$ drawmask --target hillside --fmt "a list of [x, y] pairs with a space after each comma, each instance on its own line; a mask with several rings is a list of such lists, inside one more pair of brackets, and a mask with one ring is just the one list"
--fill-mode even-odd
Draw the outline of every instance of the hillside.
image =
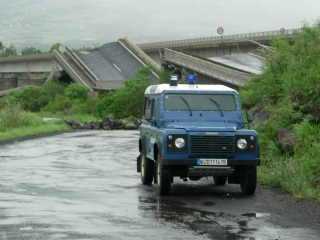
[[320, 199], [320, 24], [313, 26], [308, 26], [292, 40], [277, 39], [273, 44], [273, 49], [267, 57], [267, 65], [263, 74], [252, 81], [241, 91], [244, 106], [254, 118], [254, 126], [259, 131], [262, 156], [262, 166], [260, 170], [260, 180], [265, 184], [280, 187], [298, 197], [303, 197]]

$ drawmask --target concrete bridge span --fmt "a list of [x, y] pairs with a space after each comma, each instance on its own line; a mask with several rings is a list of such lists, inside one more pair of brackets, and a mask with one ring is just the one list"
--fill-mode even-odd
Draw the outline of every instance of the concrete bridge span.
[[206, 37], [189, 39], [179, 40], [174, 40], [157, 42], [145, 43], [137, 44], [141, 49], [157, 62], [161, 62], [161, 51], [166, 48], [198, 56], [205, 58], [209, 58], [219, 56], [228, 55], [236, 53], [247, 53], [255, 50], [260, 47], [264, 45], [270, 45], [273, 40], [279, 38], [291, 38], [301, 31], [301, 29], [290, 29], [288, 30], [268, 31], [262, 32], [238, 34], [222, 36]]
[[272, 40], [280, 37], [292, 39], [302, 29], [284, 30], [230, 35], [221, 37], [209, 37], [159, 42], [136, 44], [125, 38], [89, 51], [77, 51], [64, 47], [51, 54], [43, 54], [31, 56], [0, 58], [0, 91], [18, 88], [28, 85], [39, 85], [46, 81], [52, 74], [64, 72], [73, 80], [82, 84], [92, 91], [116, 89], [122, 86], [123, 82], [135, 74], [143, 66], [152, 66], [152, 79], [157, 80], [161, 71], [161, 65], [174, 65], [178, 68], [198, 73], [202, 83], [221, 83], [238, 88], [244, 85], [247, 80], [254, 74], [259, 74], [262, 70], [264, 62], [263, 57], [259, 56], [259, 49], [268, 49]]
[[0, 58], [0, 96], [10, 92], [14, 89], [18, 89], [28, 85], [42, 85], [53, 73], [66, 73], [73, 81], [78, 82], [86, 87], [91, 91], [108, 90], [112, 90], [121, 87], [126, 80], [134, 76], [138, 70], [145, 66], [151, 66], [152, 70], [152, 74], [151, 78], [155, 80], [159, 78], [159, 73], [162, 67], [157, 63], [132, 42], [127, 39], [119, 39], [118, 41], [106, 44], [98, 48], [86, 51], [78, 51], [62, 46], [52, 54], [44, 54], [28, 56], [20, 56], [16, 57]]
[[0, 92], [8, 89], [19, 88], [28, 85], [40, 85], [52, 74], [56, 72], [60, 72], [62, 69], [55, 59], [52, 54], [37, 54], [39, 55], [25, 56], [19, 56], [3, 58], [0, 58]]
[[162, 55], [162, 60], [163, 64], [173, 64], [177, 66], [182, 69], [200, 74], [199, 82], [202, 83], [213, 84], [222, 82], [224, 84], [236, 88], [238, 88], [244, 85], [246, 81], [250, 78], [252, 74], [248, 72], [234, 68], [231, 68], [222, 64], [212, 61], [208, 59], [196, 57], [184, 53], [169, 49], [164, 49]]

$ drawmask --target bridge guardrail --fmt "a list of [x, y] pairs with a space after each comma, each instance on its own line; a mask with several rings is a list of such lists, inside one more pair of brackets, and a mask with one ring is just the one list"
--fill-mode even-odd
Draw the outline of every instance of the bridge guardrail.
[[129, 49], [128, 50], [128, 51], [132, 51], [135, 56], [141, 59], [143, 64], [149, 65], [155, 71], [155, 75], [158, 77], [159, 77], [158, 75], [161, 71], [161, 66], [150, 57], [142, 50], [135, 44], [128, 39], [127, 38], [123, 38], [118, 40], [118, 42], [123, 46]]
[[68, 74], [70, 74], [71, 77], [81, 83], [85, 86], [90, 90], [92, 91], [93, 89], [90, 83], [89, 83], [85, 80], [82, 77], [67, 60], [64, 54], [57, 50], [54, 51], [55, 56], [58, 61], [63, 67]]
[[83, 72], [86, 76], [92, 85], [96, 85], [96, 80], [97, 82], [98, 78], [85, 64], [76, 53], [72, 50], [66, 47], [66, 52], [70, 58], [74, 61]]
[[262, 41], [271, 40], [278, 37], [283, 36], [290, 37], [297, 33], [301, 32], [301, 29], [289, 29], [284, 31], [278, 30], [280, 31], [269, 31], [253, 33], [236, 34], [225, 36], [220, 36], [206, 37], [190, 39], [181, 40], [165, 41], [150, 43], [143, 43], [138, 45], [145, 51], [151, 51], [159, 49], [168, 48], [174, 48], [193, 47], [205, 45], [212, 45], [226, 43], [237, 43], [249, 40]]

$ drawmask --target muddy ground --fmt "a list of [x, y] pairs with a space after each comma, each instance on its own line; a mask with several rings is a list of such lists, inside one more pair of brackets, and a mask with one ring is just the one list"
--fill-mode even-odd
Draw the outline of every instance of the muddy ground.
[[142, 186], [136, 170], [136, 164], [138, 132], [134, 131], [92, 131], [86, 132], [68, 133], [56, 136], [0, 146], [0, 240], [13, 239], [35, 240], [68, 239], [153, 239], [194, 239], [225, 239], [229, 240], [244, 239], [282, 239], [299, 240], [320, 239], [320, 205], [306, 201], [298, 201], [280, 191], [259, 187], [255, 197], [245, 197], [240, 194], [238, 186], [214, 187], [212, 179], [204, 179], [200, 182], [183, 182], [177, 179], [172, 196], [159, 198], [154, 187]]

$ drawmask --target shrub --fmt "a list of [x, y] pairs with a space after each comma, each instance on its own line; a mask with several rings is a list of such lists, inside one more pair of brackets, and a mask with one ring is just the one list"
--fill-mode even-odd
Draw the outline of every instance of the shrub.
[[66, 87], [65, 92], [65, 96], [72, 100], [77, 100], [86, 101], [88, 98], [89, 90], [85, 87], [79, 84], [75, 83], [73, 83]]
[[21, 90], [11, 93], [8, 97], [4, 98], [3, 102], [7, 102], [10, 104], [17, 104], [21, 106], [23, 110], [28, 111], [34, 112], [38, 112], [42, 110], [50, 101], [54, 100], [57, 95], [62, 95], [64, 92], [64, 88], [65, 88], [63, 84], [57, 81], [49, 81], [40, 87], [36, 86], [29, 86]]
[[61, 95], [65, 94], [64, 93], [65, 87], [66, 89], [66, 84], [63, 83], [58, 81], [53, 80], [45, 83], [42, 87], [42, 94], [43, 94], [48, 97], [48, 98], [50, 101], [54, 100], [56, 96]]
[[22, 90], [12, 93], [8, 98], [10, 103], [20, 104], [23, 109], [24, 110], [34, 112], [38, 112], [40, 111], [42, 107], [46, 106], [48, 104], [49, 100], [48, 96], [44, 95], [41, 88], [42, 87], [30, 86]]
[[143, 115], [144, 92], [150, 83], [150, 68], [144, 68], [139, 71], [136, 76], [129, 80], [125, 82], [125, 85], [121, 88], [112, 93], [107, 94], [100, 98], [97, 104], [97, 112], [98, 116], [102, 118], [108, 115], [112, 115], [116, 118], [126, 118], [131, 116], [139, 118]]
[[85, 101], [76, 100], [72, 101], [72, 106], [70, 110], [70, 113], [75, 114], [87, 114], [96, 115], [96, 109], [97, 101], [96, 97], [90, 97]]
[[[262, 167], [260, 171], [260, 175], [262, 182], [281, 187], [298, 196], [316, 197], [320, 199], [320, 179], [319, 175], [320, 171], [320, 98], [320, 47], [320, 25], [313, 27], [306, 27], [292, 40], [277, 39], [273, 44], [274, 49], [267, 59], [267, 66], [263, 74], [247, 84], [241, 92], [244, 107], [249, 108], [259, 105], [261, 109], [268, 112], [270, 117], [266, 121], [258, 123], [257, 127], [260, 137], [260, 143], [262, 155]], [[277, 133], [280, 128], [286, 128], [294, 134], [295, 138], [294, 152], [291, 155], [279, 150], [277, 139]]]
[[43, 110], [46, 112], [57, 113], [69, 113], [72, 106], [72, 101], [68, 98], [62, 95], [57, 95], [54, 100], [49, 103]]
[[288, 97], [294, 104], [299, 106], [305, 111], [310, 112], [313, 107], [320, 105], [320, 100], [318, 96], [320, 95], [320, 47], [320, 26], [313, 27], [305, 27], [302, 33], [298, 34], [293, 42], [290, 40], [278, 39], [273, 44], [274, 51], [268, 57], [265, 71], [262, 75], [257, 77], [254, 81], [250, 81], [248, 85], [242, 91], [243, 100], [245, 106], [251, 106], [262, 102], [265, 104], [275, 104], [282, 101], [283, 97]]
[[5, 108], [0, 111], [0, 131], [5, 131], [12, 128], [26, 127], [29, 126], [35, 126], [41, 123], [42, 123], [42, 119], [34, 114], [25, 112], [17, 105], [13, 105]]

